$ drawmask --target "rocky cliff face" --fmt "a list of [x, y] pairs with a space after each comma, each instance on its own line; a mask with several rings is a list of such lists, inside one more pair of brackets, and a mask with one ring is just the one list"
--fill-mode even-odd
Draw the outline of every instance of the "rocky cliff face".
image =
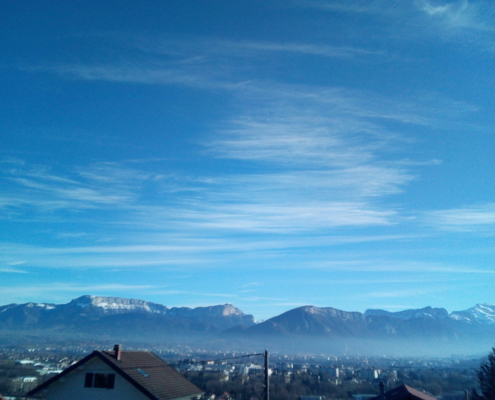
[[21, 305], [11, 304], [0, 308], [0, 331], [15, 331], [19, 334], [36, 331], [41, 334], [72, 337], [108, 337], [137, 338], [151, 340], [162, 340], [167, 337], [186, 337], [190, 334], [196, 336], [206, 333], [213, 334], [239, 325], [250, 326], [254, 324], [254, 318], [250, 315], [246, 315], [240, 310], [228, 304], [215, 306], [194, 308], [180, 307], [167, 308], [163, 305], [136, 299], [129, 299], [114, 297], [91, 296], [87, 295], [77, 298], [66, 304], [59, 305], [53, 304], [29, 303]]

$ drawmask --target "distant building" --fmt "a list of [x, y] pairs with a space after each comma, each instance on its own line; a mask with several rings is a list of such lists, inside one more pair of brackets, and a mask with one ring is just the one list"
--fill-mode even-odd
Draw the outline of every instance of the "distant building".
[[301, 364], [293, 364], [293, 369], [300, 372], [307, 372], [309, 365], [305, 363]]
[[326, 373], [330, 376], [335, 378], [339, 378], [340, 374], [339, 368], [337, 367], [322, 367], [321, 370]]
[[11, 383], [12, 387], [12, 389], [15, 393], [19, 393], [20, 392], [25, 393], [35, 388], [38, 384], [38, 378], [36, 377], [20, 377], [18, 378], [14, 378]]
[[116, 345], [113, 351], [95, 351], [31, 391], [28, 396], [39, 396], [47, 400], [187, 400], [200, 396], [203, 392], [153, 353], [145, 351], [122, 351], [121, 346]]
[[27, 365], [31, 365], [34, 364], [34, 361], [30, 360], [17, 360], [16, 359], [15, 364], [19, 365], [23, 365], [23, 366]]
[[291, 363], [286, 362], [276, 363], [276, 369], [280, 371], [288, 371], [293, 369], [293, 364]]
[[361, 379], [371, 381], [376, 379], [379, 377], [380, 371], [376, 369], [370, 368], [364, 368], [366, 369], [362, 369], [357, 372], [357, 376]]

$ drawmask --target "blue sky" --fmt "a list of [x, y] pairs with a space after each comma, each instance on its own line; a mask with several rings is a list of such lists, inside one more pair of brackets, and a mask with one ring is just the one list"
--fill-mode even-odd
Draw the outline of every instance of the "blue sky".
[[263, 320], [300, 305], [329, 306], [349, 311], [381, 308], [393, 311], [430, 305], [459, 311], [480, 302], [495, 303], [495, 231], [495, 134], [495, 5], [490, 1], [376, 0], [296, 1], [95, 1], [73, 2], [19, 0], [0, 3], [0, 103], [0, 304], [31, 302], [64, 303], [85, 294], [138, 298], [171, 306], [199, 306], [230, 303]]

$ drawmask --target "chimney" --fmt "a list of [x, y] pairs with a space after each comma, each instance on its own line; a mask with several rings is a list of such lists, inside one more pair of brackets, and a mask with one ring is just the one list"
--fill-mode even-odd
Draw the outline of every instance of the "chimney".
[[119, 361], [121, 360], [122, 346], [118, 344], [117, 343], [114, 347], [114, 355], [115, 359]]
[[379, 399], [381, 400], [385, 400], [385, 399], [384, 382], [380, 382], [379, 386], [380, 390]]

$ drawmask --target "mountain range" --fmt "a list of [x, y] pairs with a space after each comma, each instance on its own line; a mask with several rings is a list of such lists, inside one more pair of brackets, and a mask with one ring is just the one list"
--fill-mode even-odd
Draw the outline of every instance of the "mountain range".
[[169, 308], [160, 304], [140, 300], [86, 295], [73, 300], [66, 304], [29, 303], [20, 305], [12, 304], [0, 307], [0, 337], [11, 336], [12, 340], [22, 341], [24, 336], [68, 341], [91, 340], [113, 340], [157, 343], [165, 339], [178, 341], [182, 339], [189, 340], [202, 337], [206, 334], [218, 333], [234, 326], [254, 325], [254, 318], [229, 304], [197, 308], [177, 307]]
[[229, 349], [268, 348], [285, 352], [308, 352], [421, 355], [445, 355], [453, 353], [472, 354], [488, 351], [495, 341], [495, 305], [479, 304], [467, 310], [448, 313], [446, 309], [429, 307], [394, 312], [372, 309], [364, 313], [344, 311], [329, 307], [321, 308], [310, 306], [298, 307], [260, 323], [255, 323], [254, 318], [229, 304], [195, 308], [179, 307], [168, 308], [163, 305], [142, 300], [87, 295], [77, 298], [66, 304], [50, 304], [42, 303], [12, 304], [0, 307], [0, 339], [5, 342], [21, 343], [26, 341], [77, 342], [85, 341], [143, 343], [151, 345], [182, 344]]

